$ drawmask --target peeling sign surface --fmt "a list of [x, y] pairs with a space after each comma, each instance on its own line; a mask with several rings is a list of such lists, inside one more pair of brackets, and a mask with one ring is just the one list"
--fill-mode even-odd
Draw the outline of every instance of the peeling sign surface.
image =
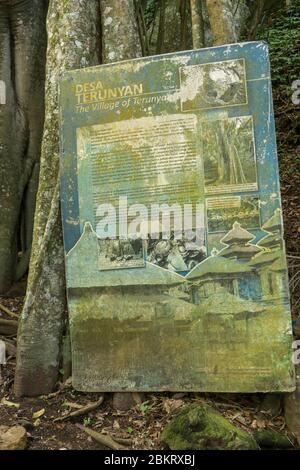
[[[291, 361], [291, 324], [282, 219], [268, 51], [266, 43], [253, 42], [143, 58], [67, 72], [60, 84], [61, 156], [61, 194], [73, 366], [73, 386], [81, 391], [177, 391], [248, 392], [288, 391], [294, 388], [294, 370]], [[196, 236], [192, 240], [185, 232], [182, 239], [177, 238], [176, 218], [171, 219], [169, 240], [162, 237], [167, 229], [166, 220], [151, 212], [154, 204], [177, 208], [189, 205], [198, 211], [191, 228]], [[130, 223], [126, 225], [127, 237], [113, 237], [114, 230], [120, 231], [127, 218]], [[153, 237], [147, 217], [150, 213], [157, 238]], [[107, 237], [101, 235], [105, 216]], [[129, 238], [135, 230], [141, 237]]]

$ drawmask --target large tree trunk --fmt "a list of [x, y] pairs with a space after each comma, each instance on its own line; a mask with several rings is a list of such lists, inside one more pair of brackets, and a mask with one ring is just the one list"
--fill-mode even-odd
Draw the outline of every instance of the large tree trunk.
[[[0, 227], [0, 293], [5, 293], [9, 288], [14, 280], [21, 277], [27, 269], [31, 245], [36, 192], [38, 181], [40, 150], [44, 111], [44, 71], [46, 43], [45, 19], [49, 0], [1, 0], [0, 5], [0, 79], [5, 83], [6, 93], [6, 103], [0, 106], [0, 208], [1, 212]], [[22, 249], [23, 255], [20, 266], [17, 266], [17, 259], [18, 249]]]
[[234, 15], [235, 11], [232, 0], [206, 0], [206, 4], [207, 8], [212, 32], [214, 45], [218, 45], [227, 44], [233, 43], [237, 41], [237, 37], [235, 23]]
[[[24, 395], [33, 396], [50, 392], [56, 384], [59, 366], [61, 341], [66, 317], [66, 300], [64, 276], [64, 255], [59, 205], [59, 140], [58, 117], [58, 82], [61, 75], [66, 69], [85, 67], [100, 63], [101, 42], [100, 35], [100, 19], [99, 2], [95, 0], [51, 0], [47, 19], [48, 41], [46, 81], [46, 107], [45, 124], [42, 148], [40, 179], [35, 219], [32, 253], [26, 298], [18, 334], [18, 351], [15, 384], [15, 392], [17, 396]], [[108, 1], [100, 1], [104, 48], [103, 53], [104, 61], [114, 61], [137, 56], [142, 53], [136, 26], [132, 0]]]
[[15, 395], [38, 395], [51, 391], [56, 384], [59, 365], [61, 340], [66, 316], [66, 302], [64, 272], [64, 255], [59, 205], [59, 168], [58, 83], [61, 74], [67, 69], [99, 64], [100, 58], [100, 39], [99, 26], [100, 22], [99, 5], [98, 0], [51, 0], [47, 20], [48, 40], [45, 101], [46, 105], [45, 124], [42, 148], [40, 177], [35, 218], [32, 252], [26, 297], [18, 334], [18, 351], [15, 384]]

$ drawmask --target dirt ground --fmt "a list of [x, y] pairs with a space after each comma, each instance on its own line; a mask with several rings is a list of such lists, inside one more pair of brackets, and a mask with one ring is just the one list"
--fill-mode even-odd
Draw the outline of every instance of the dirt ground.
[[59, 392], [45, 396], [34, 398], [15, 399], [12, 388], [15, 360], [11, 358], [2, 375], [2, 385], [0, 393], [0, 424], [11, 426], [18, 424], [24, 426], [28, 433], [30, 450], [93, 450], [105, 448], [76, 426], [78, 423], [84, 426], [116, 439], [126, 439], [121, 443], [130, 449], [137, 449], [158, 450], [163, 448], [159, 438], [161, 431], [177, 410], [187, 403], [205, 403], [210, 404], [234, 424], [250, 432], [256, 429], [271, 428], [283, 434], [287, 433], [284, 418], [280, 412], [273, 418], [269, 412], [261, 410], [262, 395], [225, 395], [170, 393], [148, 394], [144, 396], [142, 404], [137, 405], [129, 411], [119, 412], [112, 408], [112, 394], [106, 394], [103, 403], [96, 409], [84, 415], [58, 422], [54, 422], [55, 418], [60, 418], [84, 405], [95, 402], [100, 399], [100, 394], [89, 394], [74, 391], [70, 385], [61, 388]]

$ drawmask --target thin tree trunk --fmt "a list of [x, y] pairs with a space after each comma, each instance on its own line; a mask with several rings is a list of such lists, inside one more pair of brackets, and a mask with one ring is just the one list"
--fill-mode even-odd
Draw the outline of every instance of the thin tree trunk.
[[193, 48], [198, 49], [205, 47], [204, 41], [205, 43], [204, 36], [204, 26], [202, 10], [202, 0], [190, 0], [190, 1], [192, 28]]
[[187, 0], [181, 0], [180, 3], [179, 8], [181, 21], [180, 36], [180, 46], [181, 50], [186, 50], [187, 48], [186, 43], [187, 45], [187, 15], [188, 17], [187, 8]]
[[140, 3], [135, 0], [134, 0], [134, 4], [136, 20], [138, 27], [139, 36], [141, 45], [142, 53], [143, 56], [147, 55], [146, 54], [146, 49], [144, 39], [144, 35], [142, 23], [140, 15], [140, 11], [139, 9]]
[[160, 6], [159, 25], [157, 41], [157, 46], [156, 50], [157, 54], [161, 54], [163, 49], [165, 32], [165, 0], [160, 0]]
[[255, 4], [254, 13], [250, 25], [249, 32], [249, 36], [248, 34], [249, 39], [253, 39], [255, 37], [257, 29], [259, 25], [263, 18], [263, 14], [265, 6], [265, 0], [256, 0]]
[[45, 101], [46, 105], [45, 123], [42, 148], [40, 177], [35, 217], [34, 232], [27, 291], [18, 334], [18, 349], [15, 382], [15, 392], [17, 396], [24, 395], [32, 396], [48, 393], [53, 389], [57, 381], [60, 357], [60, 348], [65, 319], [66, 303], [64, 272], [64, 254], [59, 204], [59, 169], [58, 84], [61, 74], [67, 69], [99, 64], [100, 57], [100, 36], [99, 31], [100, 17], [98, 0], [50, 0], [47, 23], [48, 40]]
[[276, 0], [255, 0], [255, 1], [252, 7], [252, 15], [249, 27], [248, 39], [253, 40], [256, 38], [258, 28], [262, 26], [272, 13], [272, 12], [282, 8], [283, 2]]
[[139, 3], [139, 7], [140, 21], [141, 21], [145, 47], [146, 55], [149, 55], [149, 45], [148, 34], [146, 25], [145, 20], [143, 8], [141, 3]]
[[153, 34], [155, 29], [156, 19], [158, 15], [159, 9], [158, 2], [156, 2], [155, 5], [155, 9], [153, 17], [153, 20], [149, 36], [149, 46], [151, 43]]
[[207, 8], [213, 36], [213, 41], [214, 45], [218, 45], [234, 43], [237, 39], [233, 14], [233, 8], [231, 0], [206, 0], [206, 4]]
[[101, 0], [100, 3], [101, 11], [102, 33], [103, 54], [102, 59], [104, 63], [118, 61], [141, 56], [142, 54], [141, 46], [136, 19], [133, 0]]
[[136, 17], [136, 20], [138, 28], [141, 46], [143, 56], [149, 55], [149, 45], [146, 26], [144, 16], [142, 5], [139, 0], [134, 0], [134, 5]]

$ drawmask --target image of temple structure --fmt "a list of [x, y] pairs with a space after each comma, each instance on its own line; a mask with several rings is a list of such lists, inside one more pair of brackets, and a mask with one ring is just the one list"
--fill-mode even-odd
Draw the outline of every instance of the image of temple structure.
[[219, 256], [225, 257], [227, 259], [234, 260], [243, 263], [247, 263], [254, 256], [262, 250], [255, 245], [251, 244], [256, 237], [243, 228], [241, 226], [238, 222], [235, 222], [231, 230], [221, 239], [221, 243], [227, 246], [219, 252]]
[[267, 235], [260, 240], [256, 245], [262, 250], [256, 256], [252, 258], [249, 264], [258, 274], [260, 278], [263, 300], [272, 302], [277, 298], [282, 298], [288, 303], [288, 282], [284, 249], [283, 246], [281, 209], [276, 209], [272, 217], [262, 226], [263, 230], [267, 232]]
[[[198, 305], [220, 292], [229, 294], [238, 299], [256, 302], [269, 302], [277, 298], [288, 299], [285, 259], [283, 249], [281, 211], [277, 208], [271, 217], [262, 226], [265, 235], [255, 244], [255, 236], [236, 222], [232, 225], [232, 229], [219, 240], [225, 246], [219, 251], [213, 248], [210, 256], [195, 266], [185, 277], [146, 261], [145, 268], [100, 271], [98, 263], [100, 246], [98, 238], [90, 223], [85, 224], [82, 235], [71, 251], [67, 255], [67, 272], [69, 284], [69, 288], [80, 288], [130, 286], [136, 286], [143, 290], [149, 290], [153, 286], [156, 292], [165, 292], [170, 289], [174, 292], [178, 292], [178, 286], [185, 286], [182, 290], [190, 292], [186, 298], [190, 303]], [[176, 295], [178, 301], [180, 296]]]
[[215, 296], [220, 291], [233, 295], [237, 298], [258, 302], [267, 302], [279, 298], [286, 300], [288, 295], [287, 290], [286, 268], [284, 255], [282, 247], [283, 243], [281, 231], [281, 209], [276, 209], [272, 217], [263, 224], [262, 229], [267, 234], [258, 242], [254, 244], [255, 236], [244, 228], [237, 221], [233, 224], [232, 228], [220, 241], [225, 247], [219, 251], [213, 249], [210, 257], [195, 267], [186, 277], [191, 284], [191, 297], [193, 303], [200, 304], [211, 296]]
[[192, 297], [194, 302], [198, 304], [212, 295], [216, 295], [220, 290], [234, 296], [239, 299], [258, 301], [261, 299], [261, 289], [259, 276], [253, 267], [249, 265], [251, 259], [263, 250], [252, 242], [256, 237], [245, 229], [236, 221], [232, 228], [220, 241], [225, 247], [219, 251], [213, 249], [210, 257], [197, 266], [188, 274], [187, 279], [193, 284], [192, 291]]

